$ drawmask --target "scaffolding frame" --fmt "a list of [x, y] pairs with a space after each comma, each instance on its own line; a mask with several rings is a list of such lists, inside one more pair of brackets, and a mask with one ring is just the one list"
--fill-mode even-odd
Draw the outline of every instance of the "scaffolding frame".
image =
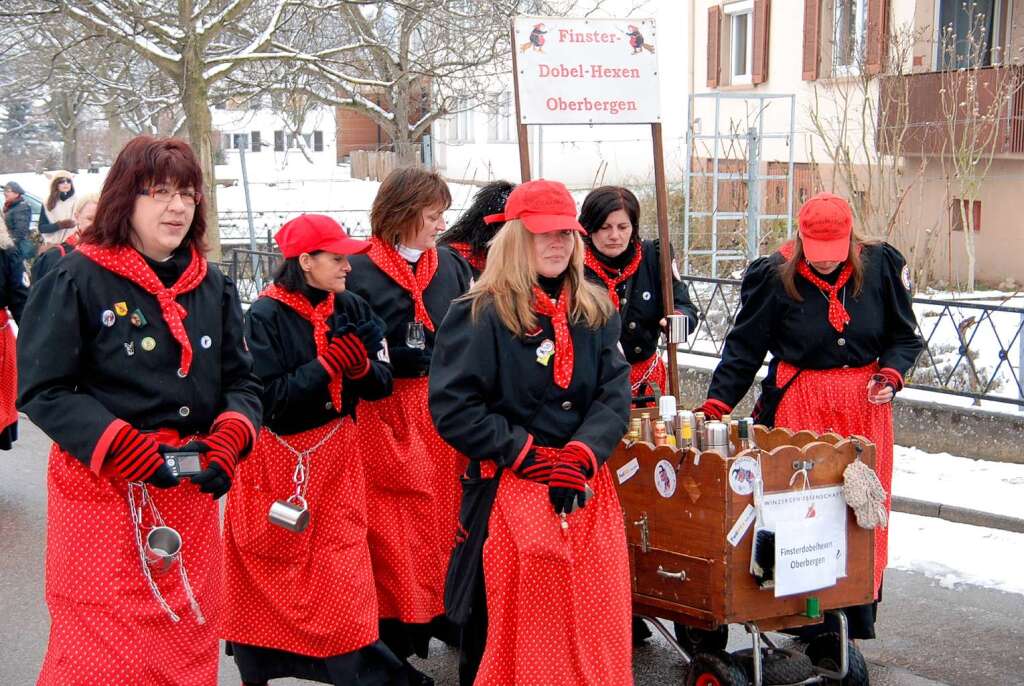
[[[782, 219], [786, 220], [786, 236], [791, 237], [793, 229], [794, 160], [796, 103], [794, 94], [736, 92], [717, 92], [689, 94], [689, 123], [687, 128], [684, 179], [684, 210], [683, 234], [684, 274], [691, 274], [691, 256], [711, 256], [711, 278], [717, 278], [719, 264], [725, 262], [750, 261], [758, 257], [762, 235], [762, 221]], [[722, 130], [722, 100], [756, 102], [755, 120], [743, 134]], [[761, 174], [762, 147], [764, 140], [784, 140], [788, 149], [787, 174]], [[746, 185], [748, 202], [746, 212], [719, 212], [719, 184], [724, 181], [743, 181]], [[786, 215], [762, 213], [762, 183], [772, 180], [786, 180]], [[745, 219], [747, 251], [719, 248], [719, 221], [741, 221]], [[721, 172], [720, 165], [723, 141], [746, 141], [746, 172]], [[787, 131], [765, 133], [764, 113], [770, 103], [789, 100], [789, 125]], [[714, 132], [710, 134], [696, 133], [694, 125], [697, 102], [705, 100], [714, 100]], [[691, 188], [694, 179], [711, 177], [711, 209], [694, 211], [692, 207]], [[692, 219], [711, 218], [710, 248], [691, 248]], [[703, 140], [712, 140], [712, 172], [693, 171], [695, 144]]]

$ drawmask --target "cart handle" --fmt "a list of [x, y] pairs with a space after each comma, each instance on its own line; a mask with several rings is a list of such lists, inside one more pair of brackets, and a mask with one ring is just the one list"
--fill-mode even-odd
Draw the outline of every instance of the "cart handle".
[[657, 570], [658, 575], [664, 578], [677, 580], [682, 582], [687, 580], [687, 575], [685, 570], [681, 570], [677, 572], [672, 572], [665, 570], [660, 564]]

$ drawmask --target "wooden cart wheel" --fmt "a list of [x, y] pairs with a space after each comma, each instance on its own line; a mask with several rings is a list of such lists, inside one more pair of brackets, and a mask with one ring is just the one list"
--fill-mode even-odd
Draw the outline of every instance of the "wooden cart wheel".
[[697, 653], [690, 664], [686, 680], [686, 686], [748, 686], [749, 682], [744, 672], [729, 653], [722, 651]]

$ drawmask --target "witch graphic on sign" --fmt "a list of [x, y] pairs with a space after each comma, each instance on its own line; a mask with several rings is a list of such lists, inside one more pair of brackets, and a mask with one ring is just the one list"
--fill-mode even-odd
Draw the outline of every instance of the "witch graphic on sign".
[[636, 25], [629, 25], [626, 34], [629, 38], [629, 42], [634, 54], [639, 54], [643, 49], [654, 54], [655, 50], [654, 45], [646, 42], [643, 35]]
[[528, 42], [524, 43], [520, 46], [520, 50], [524, 53], [531, 48], [539, 52], [543, 53], [543, 47], [545, 40], [544, 36], [547, 32], [543, 23], [538, 23], [533, 29], [530, 34]]

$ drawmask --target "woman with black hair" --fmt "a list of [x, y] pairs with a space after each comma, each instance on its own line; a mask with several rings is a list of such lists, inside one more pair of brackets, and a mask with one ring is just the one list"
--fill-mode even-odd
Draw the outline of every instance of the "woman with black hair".
[[[367, 540], [365, 479], [362, 460], [354, 439], [355, 407], [360, 398], [375, 400], [391, 393], [391, 367], [380, 359], [384, 328], [363, 299], [346, 289], [350, 255], [367, 252], [371, 244], [350, 238], [336, 221], [325, 215], [304, 214], [286, 223], [274, 237], [285, 258], [272, 283], [253, 304], [246, 316], [246, 337], [263, 390], [264, 425], [249, 460], [240, 466], [225, 515], [225, 616], [222, 629], [245, 685], [265, 685], [268, 680], [293, 676], [333, 684], [408, 684], [401, 661], [378, 639], [377, 600]], [[278, 512], [307, 516], [308, 525], [283, 526]]]
[[488, 245], [503, 223], [499, 218], [504, 209], [508, 197], [516, 185], [499, 179], [482, 186], [475, 194], [472, 203], [452, 226], [438, 240], [438, 244], [463, 257], [470, 265], [474, 279], [478, 279], [486, 264]]
[[[587, 277], [605, 287], [612, 302], [622, 318], [621, 344], [626, 358], [632, 367], [630, 378], [633, 396], [651, 396], [655, 383], [662, 392], [666, 391], [666, 367], [657, 349], [658, 340], [666, 325], [660, 274], [660, 241], [641, 240], [639, 233], [640, 206], [636, 196], [625, 187], [605, 186], [594, 190], [584, 199], [579, 220], [589, 234], [583, 238], [587, 246], [585, 259]], [[675, 313], [687, 316], [689, 332], [697, 326], [697, 312], [673, 263], [673, 300]]]

